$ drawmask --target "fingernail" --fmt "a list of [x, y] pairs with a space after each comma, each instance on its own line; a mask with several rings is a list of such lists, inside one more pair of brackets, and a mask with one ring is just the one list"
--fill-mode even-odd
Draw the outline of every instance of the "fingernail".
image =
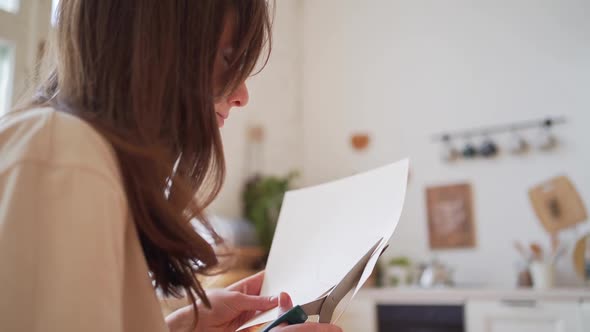
[[273, 303], [277, 303], [279, 299], [277, 296], [270, 296], [269, 299], [270, 302]]
[[281, 307], [285, 307], [290, 308], [293, 306], [292, 301], [290, 297], [287, 293], [283, 292], [280, 293], [279, 302], [279, 306]]

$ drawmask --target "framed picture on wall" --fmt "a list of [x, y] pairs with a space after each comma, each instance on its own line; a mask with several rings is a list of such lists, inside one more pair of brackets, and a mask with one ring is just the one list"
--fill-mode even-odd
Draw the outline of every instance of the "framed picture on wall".
[[472, 189], [470, 184], [455, 184], [451, 185], [428, 187], [426, 190], [426, 199], [428, 219], [429, 243], [431, 249], [471, 248], [475, 246], [475, 225], [473, 216], [472, 193]]

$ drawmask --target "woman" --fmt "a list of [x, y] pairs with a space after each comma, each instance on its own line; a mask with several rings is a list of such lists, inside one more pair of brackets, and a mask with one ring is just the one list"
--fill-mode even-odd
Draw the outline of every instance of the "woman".
[[[281, 294], [281, 299], [258, 296], [263, 276], [260, 274], [221, 291], [207, 295], [194, 274], [213, 274], [218, 263], [213, 247], [193, 230], [189, 220], [199, 219], [219, 245], [222, 241], [209, 226], [204, 210], [218, 193], [224, 177], [224, 161], [219, 129], [227, 119], [232, 108], [244, 106], [249, 100], [245, 80], [251, 74], [270, 34], [267, 4], [262, 0], [61, 0], [56, 31], [56, 62], [30, 104], [5, 117], [0, 124], [0, 288], [0, 331], [232, 331], [259, 311], [279, 306], [283, 312], [291, 307], [289, 296]], [[163, 319], [153, 288], [154, 284], [167, 295], [188, 295], [193, 304]], [[339, 329], [326, 323], [277, 327], [276, 331], [334, 331]]]

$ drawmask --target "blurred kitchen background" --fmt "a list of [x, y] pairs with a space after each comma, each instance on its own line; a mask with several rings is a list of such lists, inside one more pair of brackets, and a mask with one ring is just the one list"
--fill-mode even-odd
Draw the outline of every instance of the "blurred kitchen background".
[[[223, 191], [210, 210], [219, 229], [236, 247], [235, 267], [220, 285], [262, 269], [284, 191], [338, 179], [408, 157], [412, 166], [403, 215], [373, 278], [341, 319], [346, 331], [590, 331], [590, 250], [586, 244], [590, 229], [586, 212], [590, 199], [590, 0], [277, 0], [275, 6], [273, 49], [266, 69], [249, 80], [250, 102], [244, 109], [234, 110], [222, 131], [227, 162], [227, 178]], [[36, 75], [36, 63], [45, 46], [55, 0], [0, 0], [0, 113], [6, 112]]]

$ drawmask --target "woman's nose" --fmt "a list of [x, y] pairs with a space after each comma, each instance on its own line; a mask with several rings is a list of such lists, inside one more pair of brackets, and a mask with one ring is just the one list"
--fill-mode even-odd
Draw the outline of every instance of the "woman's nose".
[[236, 90], [232, 92], [228, 98], [228, 103], [233, 107], [244, 107], [248, 103], [249, 97], [248, 90], [246, 85], [243, 81], [236, 89]]

